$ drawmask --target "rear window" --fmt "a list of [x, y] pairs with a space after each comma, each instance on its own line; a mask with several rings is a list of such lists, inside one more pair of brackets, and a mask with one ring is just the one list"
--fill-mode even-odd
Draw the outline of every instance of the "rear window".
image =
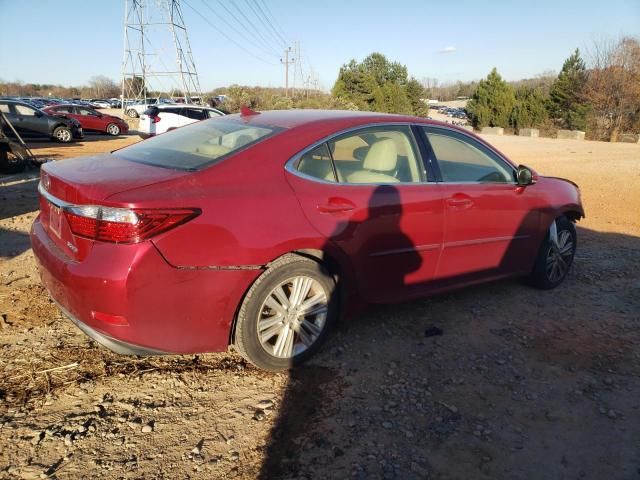
[[127, 160], [166, 168], [188, 170], [197, 170], [215, 163], [246, 147], [252, 145], [281, 130], [277, 127], [249, 125], [223, 118], [218, 118], [192, 124], [160, 135], [117, 151], [118, 156]]

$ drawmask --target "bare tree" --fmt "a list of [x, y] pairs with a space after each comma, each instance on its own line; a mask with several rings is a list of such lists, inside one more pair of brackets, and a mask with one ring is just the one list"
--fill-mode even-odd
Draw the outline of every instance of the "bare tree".
[[92, 91], [92, 95], [97, 98], [104, 98], [117, 97], [120, 93], [120, 88], [114, 81], [107, 77], [102, 75], [92, 77], [89, 81], [89, 85]]
[[591, 67], [588, 71], [588, 78], [585, 90], [585, 98], [591, 106], [594, 123], [604, 131], [605, 135], [610, 141], [615, 142], [619, 134], [627, 130], [638, 129], [640, 121], [640, 42], [637, 38], [629, 37], [624, 37], [618, 41], [605, 39], [594, 42], [590, 55]]

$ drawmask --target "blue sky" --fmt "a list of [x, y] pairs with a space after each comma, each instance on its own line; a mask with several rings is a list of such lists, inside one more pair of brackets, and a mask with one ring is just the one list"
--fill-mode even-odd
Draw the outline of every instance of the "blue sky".
[[[304, 71], [314, 68], [322, 87], [331, 89], [341, 65], [353, 58], [360, 60], [375, 50], [407, 66], [410, 74], [417, 78], [432, 77], [444, 81], [480, 79], [494, 67], [508, 80], [530, 77], [548, 70], [559, 70], [564, 60], [578, 46], [582, 51], [599, 38], [628, 34], [640, 36], [640, 0], [576, 1], [489, 1], [338, 0], [183, 0], [183, 11], [203, 91], [235, 83], [250, 85], [283, 86], [284, 69], [279, 60], [281, 40], [259, 21], [251, 6], [257, 11], [256, 2], [276, 18], [276, 30], [289, 42], [300, 41]], [[122, 58], [124, 0], [0, 0], [0, 17], [4, 26], [0, 30], [0, 78], [6, 81], [19, 80], [24, 82], [81, 85], [94, 75], [105, 75], [119, 81]], [[169, 37], [162, 38], [161, 32], [150, 31], [154, 46], [171, 62]], [[248, 25], [232, 2], [255, 24]], [[241, 28], [228, 11], [246, 24]]]

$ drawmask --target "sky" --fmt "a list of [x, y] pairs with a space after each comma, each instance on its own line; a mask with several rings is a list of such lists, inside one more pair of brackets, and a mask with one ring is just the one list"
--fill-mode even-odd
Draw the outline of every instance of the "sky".
[[[640, 0], [520, 1], [332, 0], [180, 0], [202, 91], [232, 84], [271, 86], [284, 86], [284, 66], [280, 62], [284, 47], [299, 41], [303, 76], [316, 73], [321, 88], [329, 90], [336, 79], [340, 66], [352, 59], [361, 60], [372, 52], [378, 52], [407, 66], [409, 74], [419, 79], [429, 77], [444, 82], [476, 80], [486, 76], [494, 66], [506, 80], [530, 78], [547, 71], [559, 71], [564, 60], [577, 48], [587, 52], [594, 41], [626, 35], [640, 36]], [[119, 82], [122, 69], [124, 0], [0, 0], [0, 16], [3, 26], [0, 30], [0, 80], [83, 86], [94, 75], [104, 75]], [[169, 30], [151, 26], [148, 34], [151, 65], [176, 65]], [[145, 0], [152, 6], [161, 0]], [[298, 74], [296, 81], [300, 87], [302, 75]]]

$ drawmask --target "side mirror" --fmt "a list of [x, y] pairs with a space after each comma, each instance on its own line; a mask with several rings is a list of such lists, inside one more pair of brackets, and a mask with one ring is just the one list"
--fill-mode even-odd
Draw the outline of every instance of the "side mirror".
[[517, 184], [520, 186], [526, 186], [535, 183], [534, 179], [534, 175], [531, 169], [523, 165], [519, 165], [516, 172]]

